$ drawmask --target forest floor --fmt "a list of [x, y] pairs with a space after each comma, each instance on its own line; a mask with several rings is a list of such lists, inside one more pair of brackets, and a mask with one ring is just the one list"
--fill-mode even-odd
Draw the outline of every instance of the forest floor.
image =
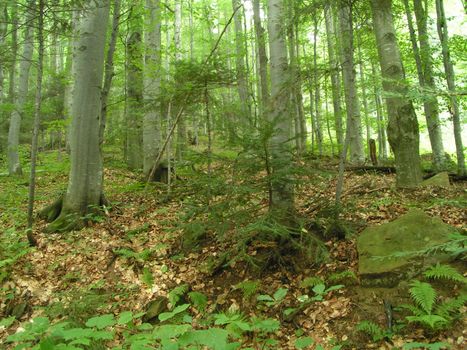
[[[258, 273], [241, 263], [235, 263], [215, 274], [207, 273], [206, 266], [227, 247], [221, 240], [212, 240], [204, 243], [197, 251], [185, 252], [179, 249], [181, 230], [178, 224], [185, 206], [183, 190], [177, 191], [177, 186], [190, 186], [190, 179], [182, 175], [173, 185], [173, 195], [167, 198], [165, 186], [145, 188], [137, 175], [125, 169], [121, 162], [109, 160], [105, 172], [105, 193], [113, 206], [107, 214], [97, 218], [82, 231], [63, 234], [44, 234], [45, 221], [37, 221], [33, 231], [39, 245], [17, 260], [2, 277], [1, 299], [0, 312], [2, 316], [11, 300], [27, 304], [21, 316], [21, 322], [43, 314], [54, 320], [68, 318], [79, 324], [97, 314], [144, 311], [145, 305], [156, 296], [167, 296], [175, 287], [186, 284], [190, 290], [203, 293], [208, 299], [207, 312], [239, 310], [246, 316], [260, 315], [281, 320], [281, 329], [269, 336], [279, 341], [274, 349], [295, 349], [294, 344], [298, 337], [309, 336], [328, 350], [339, 343], [349, 349], [394, 349], [412, 341], [423, 342], [447, 341], [454, 349], [463, 349], [467, 335], [465, 319], [458, 321], [448, 330], [430, 333], [410, 324], [391, 338], [375, 341], [355, 331], [356, 323], [369, 319], [385, 329], [386, 319], [383, 302], [384, 295], [392, 295], [395, 304], [410, 301], [406, 291], [362, 288], [353, 274], [357, 275], [356, 236], [366, 227], [391, 221], [413, 207], [417, 207], [453, 226], [465, 228], [466, 219], [467, 187], [465, 182], [454, 183], [450, 188], [426, 188], [413, 191], [395, 190], [395, 175], [346, 172], [343, 198], [344, 216], [355, 232], [346, 240], [325, 242], [330, 252], [330, 262], [295, 272], [282, 268]], [[325, 159], [303, 164], [311, 176], [298, 186], [296, 197], [298, 212], [303, 217], [313, 218], [326, 203], [333, 202], [337, 168], [335, 160]], [[2, 176], [0, 183], [0, 226], [4, 234], [10, 237], [22, 235], [27, 207], [27, 176], [15, 179]], [[66, 187], [68, 160], [56, 161], [56, 153], [49, 152], [40, 156], [36, 208], [42, 208], [60, 195]], [[342, 284], [346, 286], [326, 294], [324, 300], [313, 303], [290, 322], [283, 321], [283, 310], [297, 303], [297, 298], [304, 293], [303, 282], [306, 277], [321, 277], [329, 286]], [[288, 289], [284, 299], [263, 308], [254, 295], [273, 295], [279, 288]], [[251, 297], [246, 297], [239, 284], [248, 280], [257, 283]], [[245, 338], [245, 345], [260, 349], [253, 336]], [[0, 328], [0, 343], [13, 331]], [[203, 316], [194, 311], [194, 324]]]

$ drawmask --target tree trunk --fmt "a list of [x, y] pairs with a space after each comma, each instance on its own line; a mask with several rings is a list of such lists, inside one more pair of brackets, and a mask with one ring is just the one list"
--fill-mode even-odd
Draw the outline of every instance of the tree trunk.
[[455, 139], [458, 170], [458, 174], [462, 176], [466, 175], [465, 160], [463, 149], [462, 134], [462, 128], [458, 100], [456, 94], [455, 75], [452, 62], [450, 56], [450, 51], [448, 43], [449, 38], [446, 18], [445, 16], [443, 0], [436, 0], [437, 22], [437, 28], [442, 48], [443, 61], [446, 79], [450, 95], [450, 111], [453, 118], [454, 135]]
[[439, 112], [438, 101], [435, 92], [436, 88], [433, 75], [433, 68], [431, 46], [430, 48], [427, 23], [428, 15], [427, 3], [424, 10], [422, 0], [414, 0], [414, 6], [418, 31], [418, 37], [420, 45], [419, 49], [413, 23], [408, 0], [404, 0], [404, 5], [408, 22], [409, 32], [416, 64], [418, 79], [423, 92], [423, 104], [433, 156], [433, 165], [435, 170], [442, 170], [445, 166], [445, 156], [442, 136], [442, 132], [439, 117]]
[[[182, 58], [182, 38], [181, 34], [182, 28], [182, 0], [175, 0], [175, 10], [174, 35], [175, 57], [176, 61], [180, 61]], [[182, 115], [177, 126], [177, 130], [176, 151], [175, 149], [176, 157], [181, 161], [186, 150], [187, 143], [186, 130], [186, 124], [185, 117], [186, 116]]]
[[140, 0], [134, 0], [129, 17], [129, 36], [127, 40], [127, 106], [126, 111], [127, 133], [127, 164], [130, 169], [137, 170], [142, 168], [143, 164], [143, 139], [142, 124], [143, 88], [143, 77], [142, 73], [143, 61], [142, 40], [141, 5]]
[[[238, 93], [240, 101], [240, 106], [241, 118], [249, 123], [252, 121], [251, 116], [250, 104], [248, 90], [247, 77], [245, 67], [245, 61], [244, 59], [246, 52], [244, 45], [244, 37], [242, 21], [242, 14], [241, 10], [237, 10], [234, 16], [235, 39], [236, 51], [236, 62], [237, 84]], [[240, 5], [240, 0], [232, 0], [232, 5], [234, 12]]]
[[107, 50], [105, 62], [104, 77], [104, 82], [101, 99], [102, 99], [101, 113], [100, 124], [100, 142], [102, 146], [104, 138], [104, 132], [106, 127], [108, 98], [110, 91], [114, 74], [114, 54], [116, 47], [117, 39], [119, 31], [119, 23], [121, 14], [120, 11], [121, 4], [121, 0], [114, 0], [113, 8], [112, 29], [109, 45]]
[[103, 167], [99, 136], [99, 122], [101, 110], [101, 90], [104, 66], [104, 52], [107, 26], [109, 15], [109, 0], [88, 0], [84, 5], [83, 15], [77, 27], [78, 38], [77, 43], [81, 49], [75, 51], [74, 60], [74, 82], [72, 113], [73, 117], [71, 129], [70, 153], [71, 166], [68, 186], [58, 218], [48, 226], [49, 232], [74, 230], [82, 227], [86, 215], [95, 211], [103, 201]]
[[318, 24], [318, 15], [315, 10], [314, 17], [314, 33], [313, 56], [313, 85], [315, 90], [314, 94], [315, 102], [314, 100], [315, 114], [315, 132], [319, 155], [322, 156], [323, 152], [323, 138], [321, 118], [321, 112], [320, 89], [319, 74], [318, 70], [317, 55], [317, 46]]
[[407, 96], [407, 88], [399, 48], [397, 42], [392, 13], [391, 0], [371, 0], [374, 27], [383, 81], [383, 87], [386, 97], [389, 121], [388, 126], [388, 138], [394, 153], [397, 172], [396, 179], [396, 186], [404, 188], [415, 188], [422, 180], [419, 152], [419, 136], [418, 123], [412, 102]]
[[369, 116], [368, 102], [367, 99], [366, 85], [364, 69], [363, 62], [363, 57], [361, 47], [361, 37], [359, 33], [358, 38], [358, 46], [357, 50], [358, 54], [360, 83], [361, 87], [363, 107], [364, 116], [365, 120], [366, 134], [366, 140], [368, 151], [368, 159], [371, 159], [370, 145], [371, 135], [371, 128]]
[[8, 169], [10, 175], [21, 175], [22, 171], [19, 156], [19, 144], [21, 121], [24, 112], [24, 108], [27, 100], [29, 81], [29, 74], [33, 52], [33, 27], [32, 23], [34, 16], [35, 0], [30, 0], [27, 5], [28, 9], [25, 21], [26, 24], [24, 33], [23, 50], [20, 60], [20, 66], [18, 84], [18, 90], [15, 98], [14, 109], [11, 114], [8, 137]]
[[259, 70], [261, 93], [260, 98], [261, 102], [260, 105], [261, 107], [260, 112], [264, 119], [265, 107], [268, 106], [269, 100], [269, 87], [267, 67], [268, 59], [267, 59], [265, 39], [265, 31], [261, 24], [260, 9], [260, 0], [253, 0], [254, 24], [256, 36], [258, 54], [259, 62]]
[[[5, 39], [7, 31], [7, 5], [5, 1], [4, 5], [0, 6], [0, 52], [2, 52], [2, 56], [0, 58], [0, 106], [4, 103], [5, 94], [4, 83], [4, 68], [5, 70], [4, 62], [5, 58], [3, 56], [7, 51], [5, 43]], [[0, 144], [0, 150], [2, 147]]]
[[288, 117], [289, 89], [286, 85], [290, 78], [287, 57], [287, 49], [285, 39], [285, 9], [283, 0], [270, 0], [268, 4], [268, 19], [270, 62], [271, 84], [271, 95], [269, 113], [269, 121], [274, 129], [274, 133], [270, 140], [270, 147], [272, 175], [272, 193], [270, 205], [270, 209], [275, 219], [279, 222], [286, 223], [292, 221], [294, 210], [294, 196], [293, 185], [287, 173], [292, 165], [290, 149], [290, 130], [291, 122]]
[[161, 126], [161, 109], [158, 100], [160, 94], [161, 76], [160, 78], [161, 66], [161, 17], [160, 0], [146, 0], [146, 14], [147, 12], [146, 26], [147, 30], [145, 38], [146, 45], [144, 81], [145, 88], [144, 92], [145, 106], [145, 112], [143, 122], [143, 135], [144, 163], [143, 170], [146, 178], [148, 177], [151, 170], [160, 151], [161, 135], [160, 124]]
[[353, 24], [352, 5], [346, 0], [341, 0], [339, 7], [340, 36], [343, 76], [345, 97], [348, 120], [349, 136], [350, 162], [354, 164], [361, 164], [365, 160], [361, 128], [360, 103], [356, 85], [356, 76], [354, 66]]
[[381, 99], [380, 87], [380, 83], [377, 79], [377, 75], [375, 65], [373, 61], [371, 64], [372, 69], [373, 83], [373, 92], [374, 96], [376, 113], [377, 117], [378, 142], [378, 152], [380, 160], [387, 160], [388, 155], [387, 152], [387, 143], [386, 136], [385, 123], [383, 113], [383, 107]]
[[38, 245], [32, 233], [34, 201], [35, 197], [36, 173], [36, 165], [38, 146], [38, 137], [40, 125], [40, 120], [42, 97], [43, 60], [44, 54], [44, 39], [43, 35], [44, 19], [44, 0], [39, 0], [38, 6], [37, 21], [38, 58], [37, 71], [37, 80], [35, 100], [35, 106], [34, 121], [32, 142], [31, 149], [31, 165], [28, 200], [28, 222], [27, 226], [28, 228], [27, 235], [30, 245], [33, 246]]
[[341, 96], [340, 90], [341, 85], [338, 60], [336, 54], [336, 36], [334, 27], [333, 12], [331, 2], [327, 2], [325, 6], [325, 14], [326, 34], [328, 50], [331, 78], [332, 98], [333, 104], [336, 135], [338, 146], [340, 148], [342, 147], [344, 138], [343, 133], [342, 119]]

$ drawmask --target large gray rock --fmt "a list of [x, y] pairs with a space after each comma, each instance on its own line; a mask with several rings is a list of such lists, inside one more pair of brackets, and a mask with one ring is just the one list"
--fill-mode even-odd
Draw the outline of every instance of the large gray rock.
[[445, 262], [451, 259], [449, 255], [433, 248], [429, 255], [415, 252], [422, 252], [448, 242], [450, 234], [456, 232], [455, 228], [443, 223], [441, 219], [431, 217], [420, 210], [414, 209], [399, 218], [389, 223], [365, 229], [357, 240], [357, 248], [359, 256], [359, 273], [362, 285], [391, 287], [397, 285], [401, 280], [410, 279], [417, 275], [427, 266], [440, 262]]

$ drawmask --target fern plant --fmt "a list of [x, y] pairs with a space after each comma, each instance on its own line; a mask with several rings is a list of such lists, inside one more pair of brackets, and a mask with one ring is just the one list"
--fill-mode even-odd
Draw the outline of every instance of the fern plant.
[[402, 305], [402, 307], [410, 311], [412, 315], [405, 317], [410, 323], [414, 322], [426, 326], [431, 330], [445, 329], [458, 315], [460, 308], [467, 302], [467, 296], [464, 294], [454, 299], [451, 299], [435, 306], [435, 304], [437, 297], [437, 293], [433, 287], [428, 283], [416, 280], [411, 283], [411, 288], [409, 289], [410, 295], [415, 305]]
[[467, 284], [467, 279], [454, 268], [452, 266], [438, 263], [437, 265], [431, 267], [424, 272], [424, 277], [431, 279], [443, 279], [456, 282], [460, 282], [464, 284]]
[[373, 322], [366, 320], [365, 321], [361, 321], [356, 327], [356, 331], [364, 333], [368, 335], [372, 338], [373, 342], [378, 342], [385, 338], [388, 334], [377, 324]]

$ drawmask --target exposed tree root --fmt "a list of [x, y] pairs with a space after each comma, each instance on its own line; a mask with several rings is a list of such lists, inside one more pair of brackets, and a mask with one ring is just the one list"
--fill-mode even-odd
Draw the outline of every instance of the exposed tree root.
[[46, 230], [47, 233], [67, 232], [84, 228], [90, 219], [86, 216], [93, 213], [98, 214], [102, 212], [108, 213], [106, 207], [108, 207], [109, 203], [104, 194], [102, 194], [100, 200], [99, 206], [90, 208], [86, 212], [80, 213], [71, 212], [68, 210], [63, 210], [64, 195], [61, 196], [50, 205], [46, 207], [39, 212], [39, 217], [50, 223]]

